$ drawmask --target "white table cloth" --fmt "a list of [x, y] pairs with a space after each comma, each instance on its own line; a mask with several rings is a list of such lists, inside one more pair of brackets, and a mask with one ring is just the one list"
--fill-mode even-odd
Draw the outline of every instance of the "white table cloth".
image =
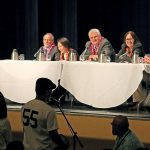
[[60, 84], [75, 96], [80, 102], [99, 108], [108, 108], [117, 106], [123, 103], [134, 93], [141, 81], [142, 80], [144, 67], [143, 64], [139, 64], [117, 63], [108, 63], [88, 62], [64, 62], [63, 65], [61, 80]]
[[35, 98], [35, 84], [37, 79], [41, 77], [45, 77], [51, 79], [57, 86], [58, 82], [58, 79], [60, 79], [61, 65], [61, 63], [59, 62], [38, 61], [30, 61], [8, 60], [1, 60], [0, 63], [0, 90], [4, 95], [6, 98], [15, 102], [22, 103], [24, 103], [34, 98]]
[[40, 77], [46, 77], [50, 79], [57, 85], [60, 78], [61, 80], [60, 84], [75, 96], [80, 102], [99, 108], [108, 108], [117, 106], [121, 104], [127, 100], [134, 92], [137, 88], [143, 76], [144, 65], [142, 64], [105, 63], [91, 62], [67, 62], [63, 61], [58, 62], [34, 61], [20, 61], [4, 60], [0, 60], [0, 90], [6, 98], [19, 103], [25, 103], [31, 99], [35, 98], [35, 84], [36, 80]]

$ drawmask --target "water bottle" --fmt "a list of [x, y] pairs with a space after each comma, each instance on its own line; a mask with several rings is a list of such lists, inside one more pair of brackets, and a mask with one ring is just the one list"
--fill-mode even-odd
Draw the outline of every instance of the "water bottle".
[[46, 60], [45, 57], [44, 52], [41, 50], [37, 56], [37, 60], [40, 61], [45, 61]]
[[13, 49], [11, 56], [11, 59], [14, 60], [18, 60], [18, 53], [17, 49]]
[[134, 64], [138, 63], [138, 58], [139, 56], [137, 52], [135, 50], [132, 57], [132, 63]]
[[77, 59], [76, 53], [72, 52], [71, 52], [69, 57], [69, 61], [76, 61]]
[[102, 63], [106, 62], [106, 59], [105, 52], [102, 52], [100, 53], [99, 62]]
[[47, 59], [46, 57], [46, 61], [51, 61], [52, 57], [51, 59], [51, 54], [48, 54]]

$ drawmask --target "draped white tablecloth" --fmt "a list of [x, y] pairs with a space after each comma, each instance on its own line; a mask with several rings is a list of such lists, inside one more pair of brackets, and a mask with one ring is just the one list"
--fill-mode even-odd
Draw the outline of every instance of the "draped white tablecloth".
[[37, 79], [41, 77], [45, 77], [51, 79], [56, 85], [58, 84], [58, 80], [60, 77], [61, 68], [61, 64], [60, 62], [32, 61], [6, 60], [1, 60], [0, 63], [0, 90], [4, 95], [6, 98], [15, 102], [22, 103], [24, 103], [34, 98], [35, 98], [35, 83]]
[[30, 61], [24, 60], [26, 61], [0, 60], [0, 90], [6, 98], [19, 103], [25, 103], [35, 97], [35, 84], [36, 80], [40, 77], [46, 77], [50, 79], [57, 85], [58, 83], [58, 79], [62, 79], [61, 80], [60, 84], [75, 96], [81, 102], [95, 107], [102, 108], [108, 108], [117, 106], [121, 104], [127, 100], [134, 92], [137, 88], [143, 76], [142, 71], [143, 73], [144, 65], [142, 64], [134, 64], [112, 63], [85, 62], [69, 62], [61, 61], [57, 62], [49, 61], [50, 62], [42, 61]]
[[88, 62], [64, 62], [63, 65], [61, 80], [60, 84], [69, 91], [81, 102], [99, 108], [108, 108], [117, 106], [123, 103], [134, 93], [141, 81], [143, 76], [144, 65], [143, 64], [139, 64], [117, 63], [108, 63]]

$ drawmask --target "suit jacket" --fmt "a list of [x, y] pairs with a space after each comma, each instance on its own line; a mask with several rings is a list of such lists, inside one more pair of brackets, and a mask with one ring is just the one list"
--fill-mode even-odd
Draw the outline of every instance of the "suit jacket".
[[[139, 57], [143, 57], [144, 55], [144, 53], [141, 42], [139, 42], [135, 43], [135, 44], [132, 51], [133, 51], [133, 54], [135, 50], [136, 52], [139, 56]], [[124, 42], [121, 47], [121, 49], [117, 55], [116, 58], [116, 62], [118, 62], [122, 61], [120, 57], [121, 56], [126, 53], [125, 47], [126, 49], [126, 45]], [[131, 58], [130, 58], [126, 56], [125, 58], [124, 56], [124, 61], [126, 61], [130, 63], [131, 62]]]
[[[51, 50], [50, 54], [51, 58], [51, 61], [55, 61], [55, 58], [58, 51], [57, 46], [54, 46]], [[43, 51], [44, 47], [45, 46], [43, 46], [41, 47], [40, 47], [38, 51], [34, 54], [34, 58], [35, 56], [36, 58], [40, 51]], [[46, 54], [45, 53], [45, 55], [46, 55]]]
[[[112, 62], [115, 61], [115, 53], [113, 48], [110, 42], [105, 38], [100, 42], [100, 45], [98, 51], [98, 56], [99, 58], [101, 53], [105, 53], [105, 55], [110, 57]], [[83, 51], [81, 55], [85, 55], [85, 60], [88, 60], [88, 58], [92, 53], [90, 49], [90, 45], [93, 44], [89, 41], [87, 42], [86, 42], [85, 46], [85, 50]]]

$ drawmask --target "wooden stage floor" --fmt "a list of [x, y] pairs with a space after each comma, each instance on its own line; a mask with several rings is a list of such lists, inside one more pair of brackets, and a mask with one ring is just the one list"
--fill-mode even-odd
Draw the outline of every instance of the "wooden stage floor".
[[[115, 138], [112, 134], [111, 129], [111, 123], [114, 116], [119, 115], [124, 115], [128, 117], [130, 125], [130, 127], [137, 135], [140, 139], [146, 146], [146, 147], [150, 149], [150, 114], [147, 110], [147, 109], [142, 108], [138, 114], [137, 110], [131, 107], [124, 106], [120, 106], [115, 108], [107, 109], [100, 109], [85, 105], [78, 102], [74, 102], [72, 105], [69, 101], [68, 103], [61, 104], [61, 108], [62, 108], [69, 122], [72, 126], [85, 148], [81, 148], [78, 142], [76, 142], [77, 150], [91, 150], [96, 149], [100, 150], [112, 148]], [[16, 137], [14, 138], [22, 139], [22, 126], [21, 122], [20, 109], [23, 106], [20, 104], [9, 102], [8, 104], [7, 102], [8, 110], [8, 116], [10, 120], [12, 128], [13, 131]], [[55, 109], [57, 113], [57, 115], [59, 126], [59, 132], [62, 133], [68, 137], [72, 143], [72, 138], [73, 136], [60, 110], [55, 104], [51, 104]], [[71, 147], [69, 150], [73, 149]]]

